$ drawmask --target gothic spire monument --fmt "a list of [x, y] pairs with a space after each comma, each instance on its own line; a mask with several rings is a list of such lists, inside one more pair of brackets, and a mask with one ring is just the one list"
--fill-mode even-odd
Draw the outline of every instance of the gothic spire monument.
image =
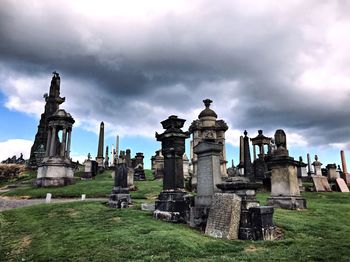
[[45, 106], [45, 110], [41, 117], [38, 127], [38, 131], [37, 131], [33, 145], [31, 149], [30, 157], [29, 162], [29, 166], [36, 169], [43, 159], [45, 155], [46, 148], [48, 137], [48, 117], [52, 116], [59, 108], [60, 104], [62, 104], [65, 100], [65, 98], [60, 97], [60, 78], [59, 74], [54, 70], [49, 91], [49, 94], [45, 93], [43, 97], [44, 97], [46, 103]]

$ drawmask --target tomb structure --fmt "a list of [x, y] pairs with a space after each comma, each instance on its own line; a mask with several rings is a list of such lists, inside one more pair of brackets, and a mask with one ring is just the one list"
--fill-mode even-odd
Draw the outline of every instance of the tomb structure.
[[74, 182], [74, 173], [70, 156], [71, 135], [73, 123], [75, 122], [69, 113], [62, 109], [58, 109], [55, 113], [47, 118], [48, 124], [48, 135], [45, 156], [42, 162], [38, 166], [36, 185], [44, 187], [55, 186], [63, 186]]

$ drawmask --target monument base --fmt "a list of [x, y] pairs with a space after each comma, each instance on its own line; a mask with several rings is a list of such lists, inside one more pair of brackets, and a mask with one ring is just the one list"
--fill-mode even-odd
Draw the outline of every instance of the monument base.
[[168, 222], [179, 223], [186, 223], [186, 211], [188, 210], [189, 206], [188, 202], [185, 199], [186, 192], [181, 190], [163, 190], [159, 195], [155, 203], [155, 210], [152, 216], [156, 219], [163, 220]]
[[56, 187], [63, 186], [74, 183], [74, 172], [71, 165], [71, 161], [69, 159], [65, 159], [58, 157], [48, 157], [43, 160], [42, 164], [38, 167], [37, 176], [35, 183], [36, 186], [41, 187]]
[[300, 196], [274, 196], [276, 197], [271, 197], [267, 199], [268, 206], [269, 205], [278, 208], [289, 209], [293, 210], [300, 209], [305, 209], [307, 208], [306, 203], [306, 199]]
[[35, 186], [40, 187], [57, 187], [69, 185], [75, 183], [75, 179], [66, 177], [60, 178], [43, 177], [36, 179], [36, 180], [34, 184]]
[[124, 208], [128, 207], [128, 205], [132, 203], [131, 197], [127, 188], [116, 187], [115, 186], [110, 195], [108, 204], [110, 208]]

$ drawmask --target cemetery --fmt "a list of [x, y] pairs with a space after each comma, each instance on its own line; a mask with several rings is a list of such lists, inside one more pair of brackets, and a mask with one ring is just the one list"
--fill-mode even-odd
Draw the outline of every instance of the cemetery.
[[[203, 100], [204, 108], [187, 130], [183, 130], [186, 119], [173, 115], [159, 122], [164, 132], [156, 132], [154, 138], [159, 144], [159, 148], [151, 158], [151, 169], [144, 169], [144, 153], [138, 151], [132, 159], [131, 149], [121, 150], [117, 135], [115, 148], [105, 147], [105, 123], [100, 123], [96, 157], [93, 161], [90, 151], [82, 164], [73, 162], [70, 156], [74, 118], [60, 106], [66, 101], [60, 95], [60, 74], [54, 71], [49, 94], [45, 96], [45, 111], [41, 117], [29, 160], [24, 160], [22, 156], [9, 158], [1, 164], [0, 212], [1, 238], [0, 257], [2, 261], [84, 261], [88, 260], [99, 261], [159, 261], [171, 260], [186, 261], [247, 261], [254, 260], [289, 261], [294, 260], [321, 261], [348, 261], [350, 244], [350, 226], [348, 222], [350, 211], [349, 175], [344, 150], [339, 153], [342, 169], [334, 163], [328, 163], [325, 169], [317, 156], [312, 164], [308, 153], [306, 164], [300, 156], [297, 161], [289, 154], [288, 135], [283, 129], [277, 129], [273, 137], [266, 137], [261, 129], [257, 136], [249, 139], [247, 130], [238, 139], [240, 146], [239, 165], [228, 168], [225, 144], [225, 132], [230, 128], [224, 120], [217, 120], [218, 114], [211, 108], [212, 100], [208, 99]], [[190, 139], [190, 159], [186, 155], [186, 139]], [[57, 241], [61, 247], [56, 248]]]
[[349, 50], [350, 1], [240, 0], [232, 1], [140, 0], [29, 0], [23, 1], [1, 0], [0, 19], [0, 262], [27, 261], [83, 262], [88, 261], [181, 261], [185, 262], [228, 261], [325, 261], [350, 262], [350, 132], [350, 61]]

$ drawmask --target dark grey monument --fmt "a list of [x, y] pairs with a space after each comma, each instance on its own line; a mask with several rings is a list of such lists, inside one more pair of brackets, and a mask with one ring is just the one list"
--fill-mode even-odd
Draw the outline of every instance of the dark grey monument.
[[124, 208], [128, 207], [128, 205], [132, 203], [130, 193], [129, 195], [128, 182], [128, 167], [127, 167], [124, 154], [121, 154], [121, 158], [119, 158], [117, 166], [115, 168], [115, 180], [114, 187], [111, 194], [110, 193], [109, 202], [109, 207], [114, 208]]
[[96, 161], [98, 165], [100, 171], [104, 170], [104, 158], [103, 154], [104, 148], [104, 122], [101, 122], [100, 127], [99, 137], [98, 146], [98, 151], [96, 159]]
[[249, 142], [249, 137], [246, 135], [248, 134], [246, 130], [244, 132], [243, 144], [244, 154], [243, 168], [244, 166], [244, 176], [251, 180], [252, 180], [256, 179], [254, 178], [253, 167], [251, 161], [250, 149]]
[[49, 94], [44, 94], [45, 102], [46, 102], [45, 106], [45, 110], [41, 117], [38, 127], [38, 130], [36, 134], [34, 143], [31, 149], [30, 157], [29, 162], [29, 166], [33, 168], [37, 168], [38, 164], [43, 160], [46, 149], [47, 142], [49, 129], [48, 124], [48, 117], [52, 115], [59, 109], [59, 105], [65, 101], [65, 98], [60, 97], [60, 77], [57, 72], [53, 72], [53, 76], [51, 82]]
[[183, 165], [183, 155], [185, 151], [185, 139], [189, 138], [190, 134], [181, 130], [185, 122], [185, 119], [180, 119], [176, 116], [172, 115], [168, 119], [161, 122], [162, 126], [166, 130], [161, 134], [156, 133], [156, 139], [162, 143], [162, 153], [164, 157], [164, 169], [163, 190], [156, 201], [155, 206], [154, 218], [172, 222], [185, 222], [185, 214], [188, 209], [188, 205], [185, 200], [184, 196], [186, 195], [184, 188]]

